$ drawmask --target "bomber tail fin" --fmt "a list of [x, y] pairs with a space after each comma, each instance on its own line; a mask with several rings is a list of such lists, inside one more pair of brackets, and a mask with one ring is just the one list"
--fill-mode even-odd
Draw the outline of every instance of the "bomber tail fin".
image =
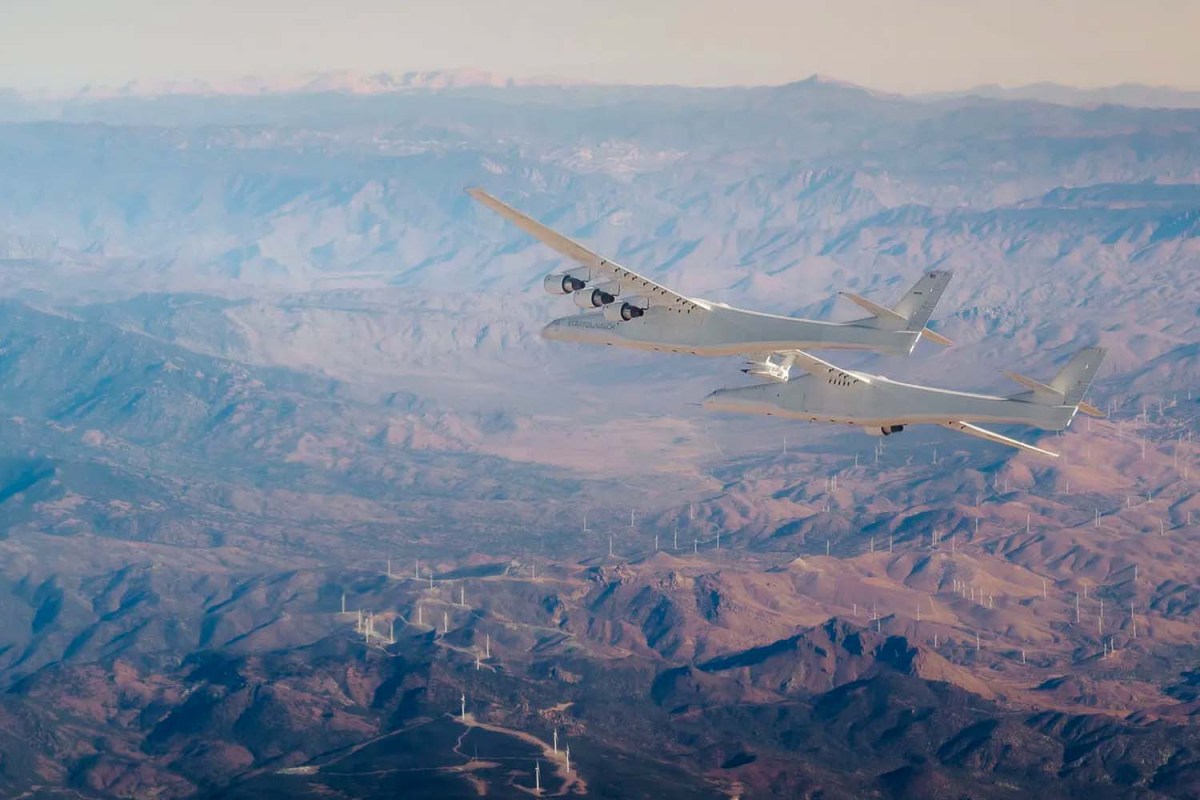
[[932, 270], [922, 276], [894, 307], [888, 308], [853, 293], [845, 292], [840, 293], [873, 315], [875, 324], [884, 329], [915, 332], [934, 343], [944, 346], [952, 344], [951, 340], [929, 329], [927, 324], [936, 306], [944, 292], [952, 276], [952, 272], [945, 270]]

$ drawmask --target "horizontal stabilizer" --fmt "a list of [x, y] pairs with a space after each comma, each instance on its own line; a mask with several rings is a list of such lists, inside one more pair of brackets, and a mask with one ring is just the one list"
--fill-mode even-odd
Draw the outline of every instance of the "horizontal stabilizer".
[[1005, 372], [1005, 376], [1028, 389], [1036, 392], [1040, 392], [1061, 397], [1061, 393], [1052, 387], [1028, 377], [1015, 372]]
[[1093, 406], [1081, 402], [1103, 360], [1106, 352], [1103, 348], [1091, 347], [1077, 352], [1048, 385], [1014, 372], [1005, 372], [1006, 376], [1032, 392], [1031, 396], [1027, 394], [1015, 395], [1011, 398], [1044, 405], [1076, 407], [1090, 416], [1104, 417], [1105, 415]]
[[944, 336], [933, 331], [930, 328], [926, 327], [921, 330], [921, 337], [927, 339], [933, 343], [938, 345], [947, 347], [953, 345], [953, 341]]
[[982, 439], [1012, 447], [1039, 455], [1052, 458], [1058, 458], [1059, 454], [1010, 438], [963, 421], [941, 423], [945, 427]]
[[1077, 407], [1079, 411], [1089, 416], [1097, 418], [1103, 418], [1107, 417], [1107, 414], [1091, 404], [1084, 402], [1080, 402]]
[[[902, 328], [908, 327], [909, 319], [893, 310], [852, 292], [843, 291], [839, 293], [877, 318], [889, 321]], [[936, 344], [943, 346], [950, 346], [954, 343], [949, 339], [933, 331], [925, 326], [921, 331], [921, 336]]]
[[899, 323], [906, 323], [907, 319], [893, 310], [852, 292], [841, 291], [840, 294], [861, 307], [869, 313], [882, 319], [889, 319]]

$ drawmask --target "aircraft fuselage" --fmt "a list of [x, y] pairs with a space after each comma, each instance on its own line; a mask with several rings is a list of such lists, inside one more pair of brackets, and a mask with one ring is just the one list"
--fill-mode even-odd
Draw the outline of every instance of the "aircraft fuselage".
[[838, 372], [827, 375], [803, 375], [784, 383], [762, 384], [715, 391], [706, 399], [704, 405], [711, 410], [776, 416], [814, 421], [857, 425], [870, 428], [918, 424], [945, 424], [950, 422], [1011, 423], [1051, 430], [1065, 430], [1075, 412], [1075, 406], [1047, 405], [1026, 400], [960, 392], [900, 383], [878, 376], [868, 376], [870, 383]]

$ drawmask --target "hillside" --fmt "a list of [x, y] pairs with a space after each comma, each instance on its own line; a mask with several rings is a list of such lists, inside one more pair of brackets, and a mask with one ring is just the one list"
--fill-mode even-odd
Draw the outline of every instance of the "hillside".
[[[107, 93], [50, 102], [0, 95], [0, 655], [0, 793], [116, 797], [524, 797], [538, 761], [549, 794], [607, 797], [1198, 797], [1196, 537], [1200, 535], [1196, 430], [1200, 393], [1200, 112], [1031, 97], [900, 98], [820, 79], [755, 89], [515, 85], [486, 76], [327, 76], [303, 86]], [[935, 266], [956, 272], [932, 325], [956, 344], [902, 358], [840, 357], [838, 363], [951, 388], [1011, 393], [1003, 370], [1045, 377], [1082, 344], [1105, 345], [1110, 357], [1089, 398], [1111, 415], [1040, 440], [1065, 456], [1052, 464], [942, 430], [912, 429], [884, 441], [833, 427], [711, 415], [696, 405], [711, 389], [744, 381], [737, 360], [657, 356], [545, 343], [539, 328], [572, 307], [540, 290], [559, 260], [470, 201], [466, 185], [480, 185], [626, 265], [685, 293], [779, 313], [846, 320], [843, 289], [891, 304], [919, 272]], [[553, 751], [555, 728], [572, 753]]]

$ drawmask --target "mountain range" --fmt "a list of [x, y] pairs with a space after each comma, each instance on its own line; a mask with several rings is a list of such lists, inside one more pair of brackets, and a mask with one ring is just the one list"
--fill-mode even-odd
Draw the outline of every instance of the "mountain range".
[[[0, 785], [5, 796], [220, 797], [525, 796], [537, 761], [548, 791], [594, 796], [1197, 797], [1196, 691], [1196, 427], [1200, 382], [1200, 111], [1141, 92], [902, 98], [819, 78], [776, 87], [685, 88], [517, 83], [464, 74], [393, 76], [331, 75], [283, 85], [140, 87], [54, 99], [0, 93], [0, 600]], [[932, 324], [956, 345], [903, 358], [835, 357], [836, 362], [951, 388], [1016, 393], [1004, 370], [1046, 378], [1079, 346], [1100, 343], [1110, 354], [1089, 399], [1112, 414], [1039, 439], [1064, 457], [1051, 464], [945, 431], [909, 430], [884, 442], [832, 427], [709, 416], [696, 405], [710, 389], [743, 381], [737, 360], [654, 356], [545, 343], [540, 325], [575, 309], [540, 289], [560, 259], [475, 205], [462, 189], [475, 184], [681, 293], [778, 313], [849, 319], [840, 289], [889, 304], [932, 266], [956, 272]], [[552, 746], [554, 729], [572, 746], [572, 771]]]

